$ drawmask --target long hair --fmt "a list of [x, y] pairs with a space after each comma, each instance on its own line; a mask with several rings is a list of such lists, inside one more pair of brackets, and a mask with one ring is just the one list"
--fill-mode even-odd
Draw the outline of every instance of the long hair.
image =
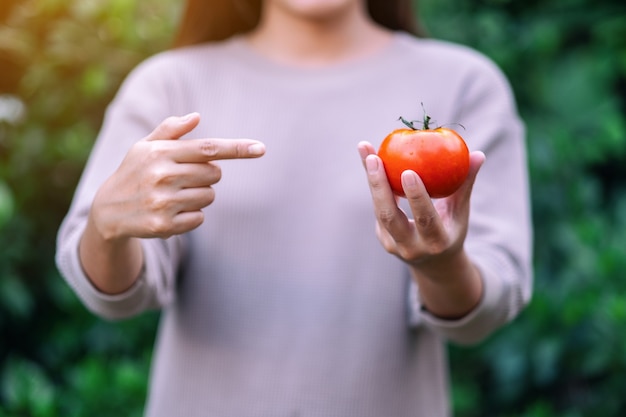
[[[262, 0], [187, 0], [173, 46], [180, 47], [211, 41], [223, 40], [237, 34], [248, 32], [258, 24], [261, 13]], [[419, 23], [413, 6], [416, 1], [406, 0], [367, 0], [368, 10], [373, 20], [384, 27], [396, 31], [405, 31], [418, 36], [425, 36], [425, 32]]]

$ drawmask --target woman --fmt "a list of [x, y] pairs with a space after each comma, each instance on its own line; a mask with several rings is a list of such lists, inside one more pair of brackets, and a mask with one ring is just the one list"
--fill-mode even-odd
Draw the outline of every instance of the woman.
[[[214, 1], [189, 0], [176, 48], [148, 59], [131, 73], [111, 105], [69, 212], [59, 232], [57, 262], [62, 273], [89, 309], [106, 318], [121, 319], [158, 307], [163, 311], [153, 362], [146, 416], [450, 416], [445, 342], [476, 343], [515, 317], [529, 300], [531, 291], [531, 236], [523, 132], [507, 82], [491, 62], [468, 48], [415, 37], [410, 1], [319, 0]], [[472, 153], [470, 175], [461, 189], [448, 198], [430, 201], [417, 174], [408, 170], [402, 177], [407, 199], [394, 199], [375, 149], [401, 116], [420, 118], [420, 101], [438, 122], [460, 123]]]

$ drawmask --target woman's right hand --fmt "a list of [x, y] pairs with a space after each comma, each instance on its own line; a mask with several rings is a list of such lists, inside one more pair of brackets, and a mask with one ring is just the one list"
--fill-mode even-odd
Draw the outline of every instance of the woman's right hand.
[[106, 241], [135, 237], [144, 238], [165, 238], [192, 230], [200, 225], [204, 218], [201, 209], [214, 202], [215, 194], [212, 186], [221, 179], [221, 169], [215, 162], [220, 159], [255, 158], [264, 155], [265, 147], [261, 142], [248, 139], [223, 139], [209, 138], [182, 140], [177, 139], [194, 130], [201, 118], [196, 112], [186, 116], [167, 118], [150, 134], [131, 148], [117, 170], [99, 189], [94, 199], [91, 211], [91, 221], [102, 238]]
[[138, 238], [166, 238], [189, 231], [199, 226], [204, 220], [202, 209], [213, 202], [215, 195], [212, 186], [220, 180], [221, 171], [216, 161], [221, 159], [254, 158], [262, 156], [266, 147], [260, 142], [248, 139], [222, 139], [210, 138], [177, 140], [198, 125], [200, 117], [196, 112], [183, 117], [171, 117], [163, 121], [152, 133], [132, 146], [118, 168], [98, 190], [92, 204], [87, 223], [79, 245], [79, 255], [84, 272], [96, 288], [107, 294], [119, 294], [130, 288], [138, 279], [143, 262], [143, 252]]

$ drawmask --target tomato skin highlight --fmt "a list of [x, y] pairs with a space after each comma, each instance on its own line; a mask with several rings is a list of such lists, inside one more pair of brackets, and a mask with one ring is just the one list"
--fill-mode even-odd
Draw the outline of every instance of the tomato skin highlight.
[[401, 182], [401, 174], [406, 170], [411, 170], [417, 173], [422, 180], [429, 195], [433, 198], [442, 198], [451, 195], [464, 183], [469, 171], [469, 150], [463, 138], [454, 130], [440, 127], [441, 128], [418, 130], [403, 128], [394, 130], [384, 139], [377, 154], [383, 162], [387, 177], [394, 194], [406, 198]]

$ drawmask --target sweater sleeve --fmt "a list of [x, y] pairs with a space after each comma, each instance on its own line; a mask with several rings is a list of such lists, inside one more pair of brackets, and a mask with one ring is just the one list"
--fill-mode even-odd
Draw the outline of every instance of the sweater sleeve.
[[471, 150], [482, 150], [487, 157], [476, 180], [471, 198], [470, 224], [464, 248], [481, 273], [484, 291], [482, 298], [476, 308], [460, 320], [445, 320], [428, 313], [419, 302], [419, 289], [413, 283], [410, 293], [412, 322], [429, 326], [447, 339], [462, 344], [478, 343], [499, 328], [514, 319], [530, 301], [532, 289], [532, 227], [524, 126], [517, 113], [514, 99], [508, 81], [495, 65], [482, 56], [472, 60], [455, 101], [460, 104], [456, 118], [465, 128], [463, 135]]
[[107, 319], [119, 319], [136, 315], [146, 310], [158, 308], [168, 304], [174, 297], [176, 270], [183, 251], [183, 237], [177, 236], [167, 239], [145, 239], [141, 241], [144, 259], [141, 275], [133, 287], [121, 294], [107, 295], [97, 290], [85, 274], [80, 261], [78, 248], [86, 223], [92, 201], [98, 188], [116, 169], [133, 143], [149, 134], [169, 113], [166, 87], [159, 74], [163, 70], [150, 59], [136, 68], [127, 78], [107, 110], [102, 127], [81, 177], [69, 210], [58, 231], [57, 238], [56, 263], [62, 276], [90, 311]]

